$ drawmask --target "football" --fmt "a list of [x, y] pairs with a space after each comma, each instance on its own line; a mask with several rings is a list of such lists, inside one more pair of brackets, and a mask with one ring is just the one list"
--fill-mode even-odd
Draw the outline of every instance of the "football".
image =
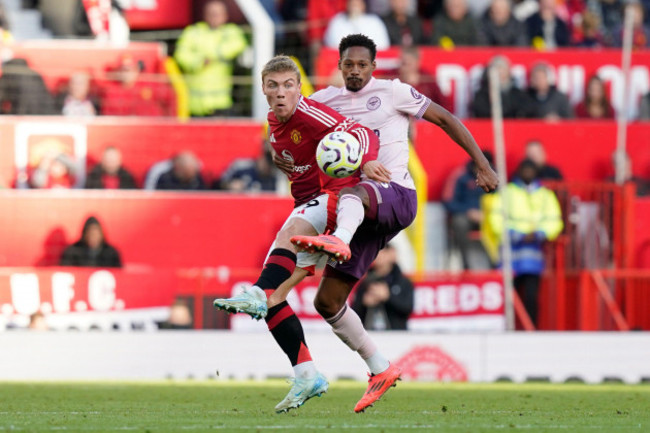
[[320, 141], [317, 147], [316, 156], [317, 164], [322, 171], [329, 176], [337, 178], [342, 178], [350, 176], [358, 169], [361, 163], [361, 147], [359, 142], [354, 136], [349, 133], [341, 131], [336, 131], [328, 134]]

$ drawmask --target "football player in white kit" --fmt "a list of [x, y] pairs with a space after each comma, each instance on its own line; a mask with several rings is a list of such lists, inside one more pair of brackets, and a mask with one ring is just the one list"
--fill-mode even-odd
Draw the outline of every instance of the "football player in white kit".
[[[339, 48], [339, 64], [345, 85], [341, 88], [329, 87], [312, 95], [311, 99], [324, 103], [340, 113], [371, 129], [380, 137], [380, 149], [377, 159], [391, 174], [391, 183], [381, 183], [362, 178], [359, 184], [351, 188], [343, 188], [339, 194], [338, 210], [346, 209], [338, 220], [335, 233], [315, 236], [295, 236], [290, 240], [300, 249], [311, 252], [324, 252], [334, 257], [344, 254], [352, 259], [342, 263], [331, 261], [326, 268], [314, 303], [317, 310], [330, 325], [337, 336], [365, 360], [370, 370], [368, 390], [354, 408], [357, 413], [374, 404], [399, 379], [400, 370], [381, 355], [365, 330], [359, 318], [346, 304], [347, 297], [356, 283], [365, 273], [380, 250], [415, 218], [417, 203], [414, 183], [408, 171], [409, 150], [408, 143], [409, 116], [429, 121], [442, 128], [472, 159], [476, 166], [476, 183], [487, 192], [495, 190], [498, 183], [497, 176], [470, 133], [460, 120], [411, 86], [400, 81], [374, 78], [376, 47], [371, 39], [361, 34], [352, 34], [342, 39]], [[353, 221], [364, 221], [355, 227]]]

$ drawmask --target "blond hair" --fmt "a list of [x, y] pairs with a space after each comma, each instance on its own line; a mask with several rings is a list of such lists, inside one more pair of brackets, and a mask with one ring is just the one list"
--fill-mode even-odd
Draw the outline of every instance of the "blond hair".
[[261, 72], [262, 80], [264, 80], [265, 76], [271, 73], [283, 72], [287, 72], [287, 71], [295, 73], [297, 77], [297, 81], [300, 82], [301, 73], [298, 67], [294, 61], [290, 57], [283, 55], [277, 55], [267, 62]]

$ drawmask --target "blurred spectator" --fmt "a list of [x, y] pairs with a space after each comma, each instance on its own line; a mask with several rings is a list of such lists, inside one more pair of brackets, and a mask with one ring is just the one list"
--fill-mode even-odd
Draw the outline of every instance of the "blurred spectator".
[[0, 3], [0, 44], [9, 44], [13, 43], [13, 37], [10, 31], [10, 26], [6, 10], [5, 9], [4, 3]]
[[539, 11], [530, 16], [525, 22], [528, 34], [529, 44], [539, 49], [553, 50], [559, 47], [565, 47], [569, 45], [570, 41], [570, 33], [569, 28], [565, 22], [556, 15], [556, 0], [539, 0]]
[[527, 110], [531, 117], [550, 120], [567, 119], [573, 117], [573, 112], [567, 95], [561, 92], [551, 83], [552, 75], [550, 67], [545, 63], [538, 63], [532, 67], [530, 75], [530, 84], [528, 89], [529, 101], [531, 108]]
[[412, 283], [401, 271], [397, 263], [397, 253], [393, 246], [388, 243], [378, 254], [366, 276], [358, 285], [352, 305], [353, 310], [358, 314], [366, 329], [371, 330], [406, 330], [408, 318], [413, 310], [414, 300], [414, 288]]
[[47, 88], [41, 75], [35, 70], [30, 68], [26, 60], [22, 58], [14, 58], [2, 64], [2, 75], [0, 78], [0, 110], [1, 114], [23, 115], [40, 115], [57, 114], [55, 107], [54, 99]]
[[640, 103], [639, 116], [639, 120], [645, 121], [649, 121], [650, 119], [650, 93], [646, 93], [641, 99]]
[[325, 32], [331, 19], [338, 13], [345, 11], [347, 0], [333, 0], [329, 1], [315, 0], [307, 0], [307, 28], [308, 40], [312, 57], [313, 60], [317, 57], [323, 43]]
[[536, 165], [537, 171], [537, 178], [540, 180], [562, 180], [563, 176], [560, 170], [556, 167], [547, 163], [547, 157], [545, 149], [541, 141], [533, 140], [526, 143], [525, 154], [525, 159], [529, 159]]
[[121, 267], [122, 265], [119, 252], [111, 245], [107, 242], [102, 226], [96, 217], [90, 216], [84, 223], [81, 236], [79, 240], [65, 249], [59, 263], [62, 266], [95, 267]]
[[[643, 5], [637, 0], [632, 0], [627, 3], [627, 7], [631, 8], [634, 13], [633, 17], [632, 40], [632, 47], [636, 49], [650, 47], [650, 27], [644, 23], [644, 12]], [[612, 33], [613, 39], [613, 45], [617, 47], [621, 47], [623, 43], [623, 21], [618, 26], [614, 28]]]
[[132, 174], [125, 169], [122, 165], [122, 155], [120, 150], [113, 146], [108, 146], [104, 151], [100, 163], [92, 168], [86, 179], [85, 188], [88, 189], [135, 189], [136, 185]]
[[452, 112], [452, 104], [450, 98], [443, 94], [434, 77], [420, 69], [420, 60], [419, 49], [416, 47], [406, 47], [401, 50], [401, 56], [398, 74], [401, 81], [411, 85], [420, 93], [428, 97], [434, 102], [440, 105], [446, 109]]
[[170, 309], [170, 314], [168, 320], [159, 324], [159, 329], [169, 329], [176, 330], [183, 329], [185, 330], [193, 328], [193, 321], [191, 312], [186, 302], [181, 300], [175, 300]]
[[489, 65], [485, 70], [481, 82], [480, 87], [476, 93], [470, 107], [472, 115], [479, 118], [487, 118], [491, 117], [491, 106], [489, 94], [489, 83], [488, 76], [489, 67], [495, 66], [498, 71], [503, 117], [506, 118], [521, 118], [530, 117], [530, 104], [528, 95], [514, 84], [510, 72], [510, 62], [505, 56], [497, 55], [491, 59]]
[[422, 26], [418, 16], [409, 12], [409, 0], [390, 0], [390, 10], [387, 15], [382, 17], [389, 36], [390, 45], [397, 46], [404, 46], [419, 45], [424, 42]]
[[109, 41], [114, 44], [125, 46], [129, 43], [130, 31], [127, 21], [124, 15], [124, 11], [118, 0], [78, 0], [75, 10], [73, 20], [73, 28], [76, 36], [85, 37], [92, 37], [102, 41]]
[[376, 15], [366, 13], [366, 5], [365, 0], [347, 0], [346, 11], [338, 13], [332, 18], [327, 27], [324, 37], [324, 45], [330, 48], [338, 49], [340, 40], [346, 35], [351, 34], [362, 33], [374, 40], [378, 50], [387, 50], [390, 46], [390, 41], [387, 29], [383, 21]]
[[431, 22], [433, 18], [442, 10], [443, 2], [445, 0], [417, 0], [417, 10], [418, 16], [427, 21]]
[[232, 162], [221, 177], [212, 188], [234, 192], [249, 191], [276, 191], [278, 171], [273, 163], [273, 159], [269, 147], [265, 146], [263, 153], [257, 158], [253, 159], [241, 158]]
[[483, 16], [479, 24], [477, 37], [479, 45], [488, 46], [527, 46], [527, 41], [526, 26], [512, 15], [510, 0], [493, 0], [490, 6]]
[[582, 15], [579, 30], [575, 34], [575, 45], [579, 47], [598, 48], [606, 46], [601, 33], [601, 22], [599, 16], [590, 10], [585, 10]]
[[189, 108], [191, 115], [196, 117], [222, 115], [229, 115], [233, 106], [232, 87], [233, 62], [246, 48], [248, 43], [242, 29], [237, 25], [229, 22], [229, 16], [226, 4], [220, 0], [209, 0], [204, 7], [204, 21], [188, 26], [183, 32], [178, 40], [174, 56], [184, 73], [190, 94]]
[[156, 185], [156, 189], [161, 190], [205, 190], [206, 186], [200, 172], [200, 163], [193, 153], [186, 151], [180, 153], [173, 158], [172, 163], [172, 168], [161, 175], [158, 179]]
[[520, 163], [515, 179], [506, 186], [506, 221], [503, 220], [501, 198], [496, 193], [492, 198], [491, 212], [486, 217], [493, 232], [499, 240], [504, 229], [509, 231], [512, 251], [512, 263], [514, 275], [514, 285], [533, 323], [538, 326], [538, 297], [541, 275], [545, 266], [543, 248], [544, 242], [555, 240], [563, 228], [560, 205], [553, 191], [542, 186], [537, 177], [537, 167], [533, 161], [526, 159]]
[[48, 331], [49, 329], [45, 316], [42, 312], [37, 312], [30, 315], [30, 319], [28, 327], [29, 330], [40, 331]]
[[467, 0], [444, 0], [444, 10], [433, 18], [433, 33], [431, 41], [433, 45], [437, 45], [446, 48], [452, 48], [455, 46], [472, 46], [477, 44], [477, 23], [469, 12], [467, 5]]
[[[650, 180], [642, 178], [634, 174], [632, 161], [630, 157], [627, 153], [623, 153], [623, 183], [634, 183], [636, 186], [636, 196], [645, 196], [650, 195]], [[610, 182], [615, 182], [616, 180], [617, 160], [616, 162], [617, 155], [617, 151], [614, 151], [611, 158], [613, 175], [605, 179]]]
[[611, 46], [614, 42], [614, 34], [617, 29], [621, 27], [623, 20], [623, 0], [587, 0], [587, 6], [589, 10], [596, 14], [601, 25], [600, 32], [602, 35], [606, 46]]
[[64, 92], [60, 93], [57, 98], [57, 106], [60, 107], [60, 114], [67, 116], [94, 116], [99, 113], [97, 101], [93, 100], [89, 95], [91, 78], [89, 74], [85, 72], [76, 72], [71, 75]]
[[594, 119], [614, 119], [615, 115], [615, 112], [609, 101], [604, 83], [600, 77], [594, 74], [589, 80], [586, 87], [584, 100], [579, 103], [575, 108], [575, 113], [577, 118]]
[[146, 81], [142, 78], [141, 73], [144, 67], [142, 61], [138, 61], [129, 54], [121, 56], [118, 66], [107, 75], [113, 79], [102, 83], [100, 91], [100, 106], [102, 115], [130, 116], [176, 116], [175, 97], [172, 87], [165, 82]]
[[[465, 167], [465, 171], [456, 179], [452, 196], [450, 200], [444, 203], [450, 217], [449, 221], [451, 238], [453, 242], [453, 247], [458, 249], [461, 255], [464, 269], [469, 270], [485, 270], [491, 268], [490, 260], [480, 240], [471, 238], [472, 231], [477, 233], [484, 216], [480, 206], [480, 200], [484, 193], [483, 189], [477, 186], [476, 181], [475, 163], [470, 160]], [[490, 163], [493, 164], [493, 157], [490, 151], [482, 151]]]
[[528, 18], [539, 11], [539, 0], [514, 0], [512, 4], [512, 15], [518, 20], [525, 23]]
[[29, 177], [29, 184], [31, 188], [48, 189], [57, 189], [61, 188], [65, 189], [72, 188], [75, 184], [75, 164], [71, 157], [64, 153], [59, 153], [52, 151], [44, 154], [35, 168], [34, 168]]

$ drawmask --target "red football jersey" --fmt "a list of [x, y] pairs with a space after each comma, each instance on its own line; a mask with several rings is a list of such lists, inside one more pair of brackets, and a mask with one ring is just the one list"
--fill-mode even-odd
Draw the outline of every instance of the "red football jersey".
[[301, 97], [291, 118], [285, 123], [279, 122], [271, 109], [268, 115], [268, 120], [270, 128], [270, 142], [275, 151], [282, 157], [294, 163], [294, 172], [290, 175], [291, 187], [291, 192], [297, 206], [305, 203], [327, 190], [337, 192], [344, 187], [358, 184], [361, 169], [352, 176], [338, 179], [325, 175], [319, 168], [316, 161], [316, 148], [321, 139], [330, 132], [337, 131], [345, 131], [354, 135], [361, 145], [363, 155], [361, 167], [367, 162], [376, 159], [379, 147], [379, 140], [373, 131], [343, 116], [326, 105], [306, 98]]

